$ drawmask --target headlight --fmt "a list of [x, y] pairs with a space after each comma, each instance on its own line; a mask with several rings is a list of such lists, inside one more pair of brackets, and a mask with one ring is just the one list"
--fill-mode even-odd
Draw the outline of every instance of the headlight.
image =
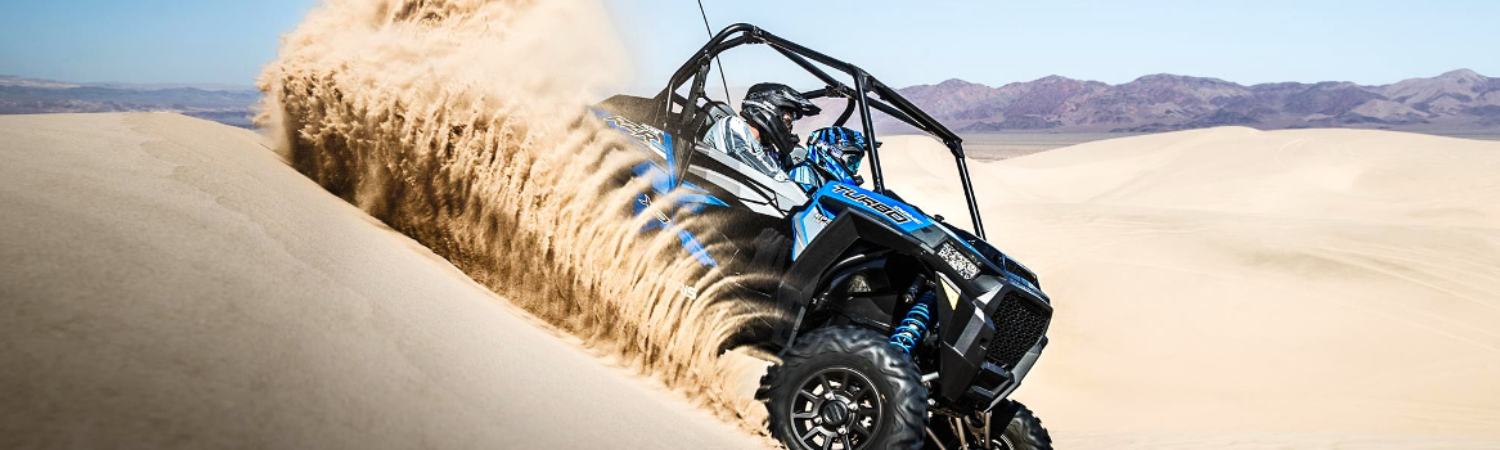
[[979, 274], [978, 264], [973, 261], [970, 257], [962, 252], [953, 245], [951, 241], [945, 241], [939, 247], [938, 252], [938, 256], [963, 279], [972, 279]]

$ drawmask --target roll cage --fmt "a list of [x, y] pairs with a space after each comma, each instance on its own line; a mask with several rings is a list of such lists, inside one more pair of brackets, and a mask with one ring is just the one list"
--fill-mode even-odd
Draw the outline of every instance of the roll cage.
[[[807, 48], [749, 24], [738, 23], [725, 28], [714, 36], [672, 75], [668, 85], [652, 101], [658, 104], [652, 113], [656, 122], [662, 122], [664, 117], [683, 116], [686, 123], [697, 123], [701, 119], [700, 101], [709, 102], [704, 90], [712, 63], [720, 53], [747, 44], [765, 44], [824, 83], [826, 87], [803, 93], [808, 99], [825, 98], [846, 98], [848, 103], [834, 124], [843, 127], [857, 109], [860, 113], [863, 131], [866, 136], [873, 186], [876, 192], [886, 192], [878, 150], [874, 144], [876, 135], [870, 112], [872, 108], [897, 119], [940, 140], [954, 156], [975, 234], [983, 240], [985, 235], [967, 167], [961, 138], [885, 84], [858, 67]], [[837, 80], [814, 62], [848, 75], [855, 82], [852, 88]], [[675, 93], [691, 80], [691, 84], [686, 97]], [[673, 105], [682, 107], [682, 112], [674, 114]]]

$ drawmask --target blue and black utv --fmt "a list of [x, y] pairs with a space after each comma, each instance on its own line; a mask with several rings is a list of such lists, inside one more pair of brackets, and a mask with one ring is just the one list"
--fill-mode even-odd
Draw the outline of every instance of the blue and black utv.
[[[962, 139], [886, 85], [859, 68], [745, 24], [735, 24], [718, 33], [673, 75], [664, 90], [653, 98], [614, 96], [595, 109], [603, 121], [640, 141], [651, 155], [630, 174], [651, 179], [652, 189], [637, 200], [636, 214], [648, 210], [653, 201], [673, 201], [653, 224], [678, 234], [685, 251], [703, 264], [739, 271], [769, 271], [771, 282], [749, 288], [786, 312], [789, 322], [747, 333], [746, 344], [780, 355], [781, 362], [769, 370], [757, 395], [768, 404], [771, 432], [790, 449], [1049, 449], [1051, 438], [1028, 409], [1008, 398], [1041, 355], [1053, 309], [1033, 273], [983, 240], [984, 232], [965, 163]], [[721, 52], [747, 44], [764, 44], [821, 81], [823, 87], [803, 93], [809, 99], [843, 98], [847, 103], [833, 125], [844, 126], [856, 113], [863, 131], [871, 187], [833, 179], [809, 194], [793, 182], [766, 175], [701, 141], [711, 125], [734, 110], [705, 94], [712, 64]], [[901, 200], [883, 180], [872, 114], [877, 111], [941, 140], [954, 155], [974, 230], [964, 230]], [[684, 215], [717, 216], [712, 231], [667, 226], [672, 218]]]

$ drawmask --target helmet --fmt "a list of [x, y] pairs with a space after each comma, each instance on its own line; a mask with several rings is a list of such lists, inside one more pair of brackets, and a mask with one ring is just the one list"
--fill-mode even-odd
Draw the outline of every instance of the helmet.
[[844, 127], [835, 126], [818, 129], [810, 133], [807, 143], [808, 146], [835, 159], [851, 176], [857, 174], [867, 150], [865, 137], [860, 132]]
[[818, 114], [822, 110], [797, 91], [786, 85], [774, 83], [759, 83], [750, 88], [742, 104], [740, 115], [761, 133], [761, 138], [783, 157], [790, 155], [797, 146], [798, 137], [792, 132], [792, 122], [801, 118]]

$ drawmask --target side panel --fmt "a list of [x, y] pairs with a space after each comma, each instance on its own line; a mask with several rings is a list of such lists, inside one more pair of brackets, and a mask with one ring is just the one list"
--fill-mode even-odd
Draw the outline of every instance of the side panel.
[[697, 145], [690, 154], [689, 170], [696, 180], [723, 190], [727, 194], [739, 199], [752, 211], [779, 218], [785, 218], [795, 209], [807, 204], [808, 196], [790, 180], [778, 180], [767, 176], [735, 158], [716, 149]]
[[832, 221], [835, 215], [816, 203], [809, 207], [793, 215], [793, 230], [794, 242], [791, 259], [796, 260], [806, 248], [808, 243], [822, 233]]
[[935, 225], [931, 219], [900, 202], [880, 194], [860, 188], [851, 184], [836, 181], [827, 183], [813, 194], [811, 206], [800, 211], [793, 216], [795, 244], [793, 251], [793, 259], [798, 259], [808, 244], [815, 240], [832, 218], [847, 210], [859, 210], [904, 233], [909, 233]]
[[[674, 150], [685, 145], [675, 141], [674, 136], [655, 127], [601, 110], [594, 112], [609, 126], [632, 138], [649, 157], [633, 166], [631, 173], [635, 178], [648, 180], [650, 189], [640, 194], [631, 207], [634, 215], [653, 214], [642, 231], [668, 231], [676, 234], [684, 252], [706, 266], [725, 268], [730, 273], [741, 273], [751, 270], [781, 270], [789, 261], [788, 255], [792, 241], [787, 219], [790, 209], [807, 204], [806, 195], [790, 181], [778, 181], [765, 176], [726, 154], [701, 146], [695, 147], [680, 158]], [[746, 286], [762, 295], [773, 296], [774, 286]], [[672, 204], [653, 205], [669, 198]], [[676, 227], [673, 222], [683, 222], [686, 226]]]
[[[659, 206], [641, 231], [672, 230], [673, 217], [682, 214], [694, 215], [703, 213], [709, 207], [729, 207], [727, 203], [697, 184], [679, 178], [673, 150], [674, 144], [672, 135], [657, 128], [599, 110], [594, 111], [605, 124], [638, 141], [653, 157], [632, 167], [632, 173], [635, 177], [649, 180], [650, 191], [641, 193], [632, 204], [632, 213], [638, 215], [647, 213], [656, 201], [674, 192], [678, 192], [673, 204]], [[718, 266], [719, 262], [711, 255], [698, 235], [694, 231], [679, 227], [675, 232], [683, 250], [705, 266]]]

